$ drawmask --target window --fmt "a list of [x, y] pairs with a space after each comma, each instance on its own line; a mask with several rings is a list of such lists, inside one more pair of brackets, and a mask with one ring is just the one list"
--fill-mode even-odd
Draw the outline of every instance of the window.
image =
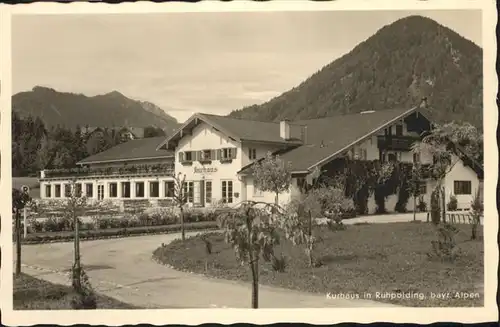
[[112, 198], [116, 198], [118, 196], [117, 183], [115, 182], [111, 182], [113, 183], [109, 183], [109, 189], [108, 187], [109, 193], [109, 197]]
[[193, 153], [192, 151], [188, 151], [186, 152], [179, 152], [179, 162], [189, 162], [193, 161]]
[[61, 196], [61, 184], [55, 184], [55, 196], [56, 198], [60, 198]]
[[416, 163], [420, 163], [420, 154], [418, 153], [413, 153], [413, 162]]
[[104, 184], [103, 186], [102, 184], [97, 186], [97, 196], [98, 200], [103, 200], [104, 196]]
[[149, 183], [149, 189], [150, 197], [159, 197], [159, 182], [157, 181], [152, 181], [150, 182]]
[[212, 197], [212, 181], [205, 181], [205, 203], [211, 203]]
[[303, 177], [297, 177], [297, 179], [296, 180], [298, 189], [302, 192], [304, 192], [306, 188], [306, 179]]
[[144, 183], [145, 182], [136, 182], [135, 187], [136, 194], [134, 195], [139, 198], [143, 198], [145, 196]]
[[51, 185], [45, 185], [45, 197], [50, 198], [51, 196]]
[[355, 155], [354, 155], [357, 160], [367, 160], [367, 150], [363, 148], [359, 147], [354, 150]]
[[76, 183], [75, 186], [75, 194], [77, 197], [81, 197], [82, 195], [82, 184], [80, 183]]
[[454, 194], [457, 195], [470, 195], [472, 194], [471, 189], [471, 181], [454, 181]]
[[122, 198], [130, 198], [131, 194], [131, 191], [130, 182], [122, 182], [121, 187], [122, 185], [122, 195], [121, 193]]
[[222, 199], [223, 203], [233, 203], [233, 182], [231, 181], [222, 181]]
[[397, 160], [397, 155], [394, 153], [389, 153], [387, 157], [388, 157], [388, 161], [391, 162], [396, 162]]
[[254, 148], [250, 148], [249, 151], [249, 159], [251, 160], [255, 160], [257, 157], [256, 153], [256, 149]]
[[199, 158], [200, 161], [207, 160], [212, 160], [213, 158], [213, 151], [211, 150], [203, 150], [199, 152], [200, 157]]
[[402, 136], [403, 134], [403, 125], [399, 124], [397, 124], [396, 127], [396, 135], [398, 136]]
[[184, 183], [183, 188], [183, 194], [186, 198], [187, 203], [193, 203], [194, 199], [194, 184], [192, 181], [188, 181]]
[[71, 197], [71, 185], [69, 184], [64, 184], [64, 191], [65, 197]]
[[427, 183], [424, 181], [422, 181], [419, 186], [419, 194], [422, 195], [427, 194]]
[[93, 197], [93, 184], [91, 183], [86, 183], [85, 186], [85, 191], [86, 197], [91, 198]]
[[165, 181], [165, 196], [171, 198], [169, 197], [174, 197], [175, 193], [175, 182], [173, 181]]
[[219, 149], [219, 153], [218, 155], [220, 160], [228, 160], [235, 159], [236, 157], [237, 149], [235, 148], [222, 148], [224, 149]]

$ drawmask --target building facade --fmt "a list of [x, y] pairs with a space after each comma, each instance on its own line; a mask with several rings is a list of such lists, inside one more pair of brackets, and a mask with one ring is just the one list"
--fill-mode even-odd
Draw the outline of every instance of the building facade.
[[[354, 159], [402, 162], [410, 163], [417, 161], [424, 165], [432, 163], [432, 157], [427, 153], [414, 154], [411, 150], [412, 144], [431, 128], [431, 123], [418, 107], [407, 110], [386, 110], [378, 112], [372, 111], [326, 118], [300, 121], [259, 122], [205, 114], [195, 114], [168, 138], [155, 138], [131, 141], [86, 159], [78, 164], [87, 167], [87, 175], [75, 176], [84, 194], [95, 199], [168, 199], [173, 195], [174, 175], [186, 181], [184, 187], [189, 205], [195, 207], [209, 207], [222, 203], [232, 206], [247, 200], [266, 202], [274, 202], [275, 195], [258, 189], [255, 185], [252, 174], [253, 163], [265, 157], [267, 153], [278, 154], [284, 162], [291, 165], [292, 179], [290, 190], [279, 195], [279, 203], [284, 204], [300, 193], [300, 186], [305, 177], [315, 169], [328, 170], [332, 162], [344, 156]], [[481, 184], [477, 171], [459, 159], [444, 180], [448, 199], [452, 194], [456, 196], [461, 209], [468, 209], [473, 196]], [[64, 188], [69, 182], [69, 176], [55, 177], [52, 172], [42, 172], [41, 185], [43, 198], [64, 197]], [[434, 182], [429, 178], [421, 187], [424, 202], [429, 203]], [[390, 211], [395, 205], [399, 196], [393, 195], [387, 198], [386, 206]], [[376, 207], [373, 195], [368, 202], [368, 212], [373, 213]], [[413, 210], [413, 202], [409, 201], [406, 209]], [[91, 171], [101, 171], [100, 175], [88, 173]], [[130, 170], [135, 165], [139, 165], [141, 169]]]

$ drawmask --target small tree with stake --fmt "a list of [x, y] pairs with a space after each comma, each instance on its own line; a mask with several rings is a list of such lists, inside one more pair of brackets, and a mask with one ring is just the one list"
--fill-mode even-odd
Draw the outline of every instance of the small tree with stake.
[[276, 213], [281, 210], [275, 205], [266, 203], [252, 202], [243, 202], [241, 206], [238, 210], [232, 210], [222, 213], [221, 221], [224, 232], [226, 242], [232, 245], [237, 258], [242, 265], [248, 265], [250, 269], [252, 277], [252, 308], [258, 308], [259, 259], [260, 256], [266, 261], [270, 261], [273, 254], [274, 246], [279, 243], [279, 237], [275, 228]]
[[409, 194], [413, 197], [413, 219], [415, 222], [416, 218], [417, 202], [416, 200], [421, 194], [420, 190], [422, 189], [420, 187], [423, 181], [422, 172], [422, 167], [418, 162], [414, 162], [413, 167], [412, 165], [411, 177], [408, 184], [408, 190]]
[[272, 192], [275, 196], [275, 204], [279, 205], [279, 194], [289, 190], [291, 182], [291, 178], [290, 165], [286, 165], [279, 157], [278, 155], [274, 155], [270, 152], [268, 152], [266, 157], [261, 161], [256, 163], [253, 168], [254, 187], [258, 187], [261, 191]]
[[477, 238], [477, 230], [480, 223], [481, 216], [483, 215], [484, 210], [484, 206], [481, 200], [480, 194], [480, 190], [478, 188], [471, 204], [472, 212], [472, 225], [471, 236], [471, 240], [476, 240]]
[[76, 295], [72, 300], [72, 305], [74, 309], [94, 309], [97, 307], [96, 298], [94, 292], [86, 274], [81, 266], [80, 243], [80, 226], [81, 222], [79, 217], [83, 216], [87, 208], [87, 199], [81, 195], [81, 188], [77, 188], [76, 180], [72, 180], [69, 197], [66, 201], [65, 206], [65, 215], [72, 223], [74, 231], [74, 261], [72, 269], [72, 286], [76, 294]]
[[188, 197], [188, 193], [186, 189], [186, 175], [184, 174], [178, 173], [178, 175], [174, 177], [174, 181], [173, 200], [176, 205], [179, 209], [180, 220], [181, 230], [181, 237], [182, 241], [185, 241], [185, 237], [184, 214], [184, 206], [187, 202]]
[[16, 268], [15, 275], [19, 276], [21, 272], [21, 211], [31, 202], [31, 198], [27, 191], [13, 188], [12, 191], [12, 213], [15, 218], [15, 223], [16, 245], [16, 253], [17, 257], [16, 262]]

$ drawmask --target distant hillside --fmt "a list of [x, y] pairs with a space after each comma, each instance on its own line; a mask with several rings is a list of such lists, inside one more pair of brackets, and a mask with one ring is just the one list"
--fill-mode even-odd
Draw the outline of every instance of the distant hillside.
[[133, 100], [116, 91], [101, 95], [90, 97], [80, 94], [58, 92], [50, 88], [37, 86], [31, 91], [18, 93], [13, 96], [12, 101], [13, 110], [19, 113], [22, 117], [29, 115], [36, 117], [40, 117], [47, 127], [59, 125], [68, 127], [85, 126], [97, 126], [104, 127], [123, 126], [138, 127], [155, 126], [170, 132], [179, 126], [177, 120], [169, 115], [152, 103]]
[[255, 105], [234, 111], [228, 115], [232, 117], [268, 121], [277, 120], [282, 118], [295, 119], [306, 119], [367, 110], [380, 110], [413, 106], [418, 104], [421, 98], [426, 96], [434, 119], [438, 121], [467, 121], [482, 129], [482, 49], [475, 44], [447, 28], [430, 19], [419, 16], [409, 16], [384, 27], [371, 37], [357, 46], [349, 53], [327, 65], [295, 88], [261, 105]]

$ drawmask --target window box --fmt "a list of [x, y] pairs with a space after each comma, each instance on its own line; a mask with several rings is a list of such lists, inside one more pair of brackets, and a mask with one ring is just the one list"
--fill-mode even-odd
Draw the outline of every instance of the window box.
[[192, 161], [188, 161], [184, 160], [185, 161], [181, 161], [181, 164], [186, 166], [190, 165], [189, 166], [193, 164], [193, 162]]
[[232, 159], [228, 158], [227, 158], [222, 159], [221, 157], [220, 162], [223, 163], [232, 163]]

